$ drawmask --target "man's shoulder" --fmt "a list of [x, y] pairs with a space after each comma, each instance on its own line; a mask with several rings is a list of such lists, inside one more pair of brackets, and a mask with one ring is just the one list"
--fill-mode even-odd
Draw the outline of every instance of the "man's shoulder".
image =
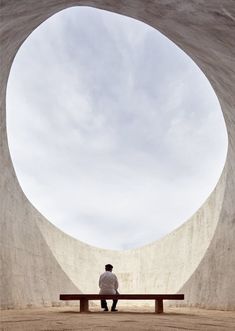
[[117, 278], [116, 274], [113, 274], [115, 273], [105, 271], [105, 272], [100, 275], [100, 277], [106, 277]]
[[105, 274], [106, 276], [106, 272], [105, 272], [101, 274], [100, 277], [104, 276]]

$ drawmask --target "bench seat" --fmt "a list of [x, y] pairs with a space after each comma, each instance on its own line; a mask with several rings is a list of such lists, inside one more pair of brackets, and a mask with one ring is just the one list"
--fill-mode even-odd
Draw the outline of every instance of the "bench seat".
[[88, 312], [89, 310], [89, 300], [155, 300], [155, 313], [163, 313], [163, 300], [184, 300], [184, 294], [119, 294], [115, 295], [107, 294], [106, 295], [102, 294], [60, 294], [60, 300], [79, 300], [80, 302], [80, 312]]

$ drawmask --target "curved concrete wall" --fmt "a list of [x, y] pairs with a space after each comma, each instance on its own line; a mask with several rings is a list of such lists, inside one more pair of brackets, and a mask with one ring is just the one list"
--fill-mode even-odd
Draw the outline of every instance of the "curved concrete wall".
[[[108, 262], [113, 263], [121, 284], [121, 292], [139, 293], [184, 292], [186, 299], [182, 305], [198, 306], [208, 308], [235, 310], [235, 165], [235, 2], [227, 0], [191, 0], [168, 1], [164, 0], [85, 0], [81, 1], [43, 0], [1, 0], [0, 41], [0, 170], [0, 301], [1, 308], [10, 308], [58, 304], [58, 294], [64, 292], [98, 292], [97, 279], [103, 269], [103, 265]], [[72, 238], [59, 230], [44, 218], [28, 201], [18, 183], [10, 157], [7, 140], [5, 99], [7, 82], [10, 68], [17, 50], [30, 33], [41, 23], [56, 12], [75, 5], [85, 5], [108, 10], [136, 18], [156, 28], [177, 44], [197, 63], [210, 81], [219, 99], [227, 126], [229, 142], [227, 158], [223, 173], [214, 191], [205, 203], [194, 216], [179, 228], [162, 239], [141, 248], [120, 252], [95, 248]]]

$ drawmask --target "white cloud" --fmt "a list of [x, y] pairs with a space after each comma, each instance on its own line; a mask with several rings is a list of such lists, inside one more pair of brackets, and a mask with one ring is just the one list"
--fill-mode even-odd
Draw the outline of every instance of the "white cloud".
[[181, 224], [199, 208], [214, 187], [222, 170], [225, 158], [227, 139], [223, 119], [218, 102], [210, 85], [199, 69], [181, 50], [155, 30], [137, 21], [101, 11], [85, 8], [73, 8], [59, 13], [40, 26], [27, 40], [20, 50], [14, 62], [8, 86], [7, 104], [8, 133], [11, 152], [18, 177], [27, 196], [42, 213], [66, 232], [82, 240], [95, 245], [118, 249], [135, 247], [159, 238]]

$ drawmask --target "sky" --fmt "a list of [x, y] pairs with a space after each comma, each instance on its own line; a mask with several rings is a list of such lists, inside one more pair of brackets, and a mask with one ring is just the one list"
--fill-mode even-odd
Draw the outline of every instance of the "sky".
[[68, 234], [82, 241], [98, 247], [118, 250], [129, 249], [145, 245], [161, 238], [182, 224], [194, 214], [212, 192], [222, 172], [227, 152], [227, 134], [219, 102], [208, 80], [192, 60], [172, 42], [152, 27], [130, 18], [100, 10], [84, 7], [74, 7], [56, 14], [39, 26], [27, 39], [18, 51], [11, 70], [7, 91], [7, 127], [10, 151], [18, 179], [25, 194], [35, 207], [51, 222]]

